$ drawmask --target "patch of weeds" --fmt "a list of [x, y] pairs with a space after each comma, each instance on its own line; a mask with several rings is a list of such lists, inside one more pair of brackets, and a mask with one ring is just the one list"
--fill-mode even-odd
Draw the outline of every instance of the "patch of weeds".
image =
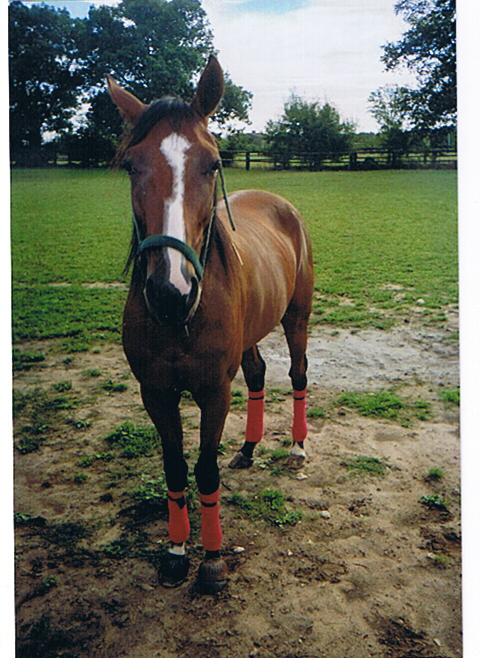
[[101, 451], [103, 452], [98, 452], [91, 455], [87, 455], [82, 457], [78, 460], [77, 465], [82, 468], [88, 468], [96, 461], [111, 462], [114, 458], [114, 454], [110, 451]]
[[446, 499], [442, 496], [438, 494], [434, 494], [432, 495], [425, 495], [421, 497], [419, 501], [428, 508], [448, 512], [448, 503]]
[[440, 390], [439, 396], [442, 401], [448, 404], [453, 404], [459, 407], [460, 403], [460, 388], [456, 388], [444, 389]]
[[346, 392], [340, 395], [337, 399], [337, 404], [353, 409], [364, 416], [376, 417], [398, 421], [403, 426], [409, 426], [413, 417], [420, 420], [428, 420], [431, 416], [431, 405], [428, 401], [418, 400], [411, 402], [401, 398], [394, 392], [386, 390], [375, 392]]
[[87, 341], [80, 339], [76, 339], [74, 340], [70, 340], [66, 341], [63, 345], [63, 350], [68, 353], [77, 353], [86, 352], [90, 349], [90, 345]]
[[90, 377], [94, 378], [99, 377], [101, 376], [101, 372], [100, 369], [96, 368], [90, 368], [92, 369], [87, 369], [83, 371], [82, 372], [82, 376], [85, 377]]
[[141, 479], [142, 483], [129, 493], [136, 502], [143, 503], [147, 503], [163, 501], [167, 501], [167, 492], [168, 490], [165, 479], [163, 475], [157, 478], [153, 478], [142, 473]]
[[46, 398], [42, 406], [45, 412], [52, 411], [63, 410], [67, 410], [73, 408], [76, 404], [75, 402], [64, 395], [58, 395], [50, 398]]
[[62, 360], [64, 365], [67, 367], [72, 366], [70, 365], [74, 362], [74, 358], [70, 356], [67, 356]]
[[68, 391], [72, 389], [72, 383], [69, 381], [61, 381], [52, 385], [52, 389], [57, 392], [64, 392]]
[[73, 482], [78, 485], [82, 485], [84, 483], [88, 480], [88, 475], [82, 472], [79, 472], [75, 474], [73, 478]]
[[68, 522], [54, 523], [47, 526], [43, 534], [51, 543], [68, 548], [74, 546], [82, 539], [88, 536], [89, 533], [87, 528], [84, 524], [71, 521]]
[[373, 416], [394, 419], [398, 418], [399, 410], [404, 408], [405, 404], [397, 395], [389, 391], [380, 391], [378, 392], [368, 392], [364, 393], [356, 392], [346, 392], [340, 395], [337, 400], [338, 404], [343, 405], [358, 411], [362, 416]]
[[357, 455], [341, 463], [349, 471], [357, 473], [366, 473], [371, 475], [382, 476], [384, 475], [389, 465], [387, 464], [379, 458], [370, 456]]
[[322, 407], [312, 406], [314, 407], [311, 407], [307, 408], [307, 417], [313, 419], [322, 418], [326, 418], [327, 414], [326, 410]]
[[29, 405], [34, 401], [37, 400], [38, 396], [44, 394], [43, 390], [38, 388], [34, 388], [34, 389], [24, 392], [14, 390], [13, 395], [13, 417], [17, 416]]
[[77, 420], [73, 418], [69, 418], [66, 420], [66, 424], [68, 424], [78, 430], [84, 430], [88, 429], [91, 425], [91, 422], [88, 420]]
[[230, 403], [231, 408], [242, 409], [245, 407], [245, 396], [242, 390], [234, 389], [231, 395], [231, 405]]
[[20, 512], [16, 512], [14, 515], [14, 527], [21, 527], [23, 526], [28, 527], [44, 527], [46, 524], [46, 519], [41, 516], [35, 516], [31, 514], [27, 513]]
[[43, 441], [27, 436], [23, 436], [15, 445], [17, 451], [22, 454], [27, 454], [38, 451], [41, 447]]
[[272, 403], [277, 403], [283, 401], [286, 396], [287, 398], [290, 394], [290, 391], [279, 388], [271, 388], [268, 392], [268, 394], [265, 400], [267, 404]]
[[438, 467], [432, 467], [426, 474], [424, 478], [424, 480], [431, 482], [437, 482], [443, 479], [444, 477], [444, 471], [442, 468]]
[[284, 463], [285, 459], [289, 457], [290, 451], [283, 447], [279, 447], [272, 450], [265, 449], [257, 453], [257, 458], [255, 462], [256, 466], [262, 469], [269, 469], [271, 474], [276, 477], [285, 473], [286, 466]]
[[33, 592], [32, 597], [42, 596], [46, 594], [52, 590], [52, 589], [58, 585], [58, 579], [54, 576], [46, 576], [42, 581], [39, 586], [35, 588]]
[[12, 358], [13, 370], [16, 371], [27, 370], [31, 369], [34, 364], [45, 361], [45, 354], [41, 352], [35, 351], [24, 351], [13, 348]]
[[154, 449], [158, 449], [158, 436], [154, 426], [140, 426], [136, 425], [130, 421], [126, 421], [120, 425], [111, 433], [105, 437], [105, 440], [112, 448], [119, 449], [122, 457], [133, 458], [151, 455]]
[[263, 520], [271, 525], [276, 526], [281, 528], [287, 525], [295, 525], [302, 519], [302, 512], [298, 510], [292, 510], [287, 508], [284, 494], [278, 490], [272, 489], [265, 489], [261, 493], [250, 498], [238, 493], [235, 493], [225, 499], [227, 502], [239, 508], [250, 518]]
[[126, 536], [122, 536], [122, 537], [111, 542], [105, 545], [100, 549], [108, 558], [115, 559], [121, 559], [126, 557], [130, 553], [132, 545], [130, 540]]
[[437, 554], [431, 554], [430, 558], [435, 566], [440, 569], [447, 569], [450, 564], [450, 560], [448, 556], [444, 554], [439, 553]]
[[108, 392], [116, 392], [114, 393], [122, 392], [126, 391], [128, 389], [128, 385], [124, 383], [115, 383], [110, 379], [102, 385], [102, 389]]

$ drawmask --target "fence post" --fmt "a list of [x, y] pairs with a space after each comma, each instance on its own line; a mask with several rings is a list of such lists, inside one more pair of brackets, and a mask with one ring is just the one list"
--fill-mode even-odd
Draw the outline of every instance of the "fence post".
[[357, 152], [351, 152], [349, 156], [349, 165], [351, 170], [355, 170], [357, 165]]
[[250, 169], [250, 164], [251, 160], [250, 151], [246, 151], [245, 158], [245, 167], [248, 172]]

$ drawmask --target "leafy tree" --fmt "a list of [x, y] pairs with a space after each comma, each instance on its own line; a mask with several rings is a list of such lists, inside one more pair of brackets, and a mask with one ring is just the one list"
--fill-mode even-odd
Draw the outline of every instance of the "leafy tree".
[[[301, 99], [299, 96], [292, 94], [285, 105], [283, 114], [279, 120], [268, 122], [266, 128], [266, 139], [271, 151], [280, 158], [281, 162], [287, 163], [294, 154], [328, 153], [336, 155], [346, 152], [351, 149], [355, 129], [354, 123], [342, 121], [338, 112], [331, 104], [327, 103], [322, 106], [317, 102], [310, 103]], [[315, 169], [320, 167], [322, 160], [321, 156], [311, 158], [311, 167]]]
[[66, 11], [53, 9], [44, 5], [27, 7], [17, 0], [9, 4], [9, 33], [10, 110], [11, 150], [13, 159], [20, 163], [41, 163], [42, 132], [50, 131], [60, 131], [67, 128], [77, 102], [77, 96], [83, 81], [82, 71], [78, 61], [77, 36], [77, 24]]
[[385, 45], [382, 59], [388, 71], [403, 66], [416, 73], [418, 85], [416, 88], [403, 88], [395, 103], [415, 128], [423, 132], [443, 126], [453, 128], [456, 120], [456, 0], [396, 0], [395, 11], [402, 16], [410, 26], [398, 42], [390, 42]]
[[[125, 87], [145, 102], [169, 94], [175, 94], [188, 100], [194, 93], [193, 79], [202, 71], [209, 54], [214, 51], [208, 19], [198, 0], [141, 0], [124, 0], [117, 6], [92, 7], [83, 24], [82, 45], [87, 80], [89, 87], [86, 97], [89, 103], [89, 111], [86, 116], [86, 129], [76, 135], [88, 137], [91, 143], [96, 133], [106, 160], [112, 156], [117, 138], [121, 132], [121, 121], [105, 90], [105, 74], [110, 73]], [[222, 124], [236, 119], [247, 121], [252, 94], [232, 82], [227, 73], [225, 78], [226, 86], [223, 102], [215, 118]]]
[[405, 114], [403, 109], [404, 91], [401, 87], [381, 87], [369, 96], [369, 101], [371, 105], [370, 109], [380, 128], [380, 137], [381, 145], [390, 150], [396, 150], [407, 151], [415, 140], [414, 134], [406, 127]]

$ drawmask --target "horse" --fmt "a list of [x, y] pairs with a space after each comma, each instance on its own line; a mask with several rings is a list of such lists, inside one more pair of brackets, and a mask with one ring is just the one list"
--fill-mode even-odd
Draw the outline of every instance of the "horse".
[[[284, 198], [262, 190], [240, 190], [227, 197], [218, 146], [208, 127], [208, 119], [216, 111], [224, 91], [224, 76], [218, 60], [211, 55], [201, 75], [191, 104], [174, 97], [164, 97], [147, 105], [107, 76], [108, 90], [128, 129], [118, 151], [118, 164], [130, 174], [133, 228], [127, 266], [131, 268], [131, 280], [123, 317], [123, 348], [131, 370], [139, 383], [144, 406], [158, 432], [162, 446], [164, 471], [168, 492], [168, 526], [169, 546], [160, 566], [160, 584], [171, 588], [185, 582], [190, 565], [185, 546], [191, 532], [186, 502], [187, 473], [179, 405], [182, 392], [189, 391], [201, 412], [199, 457], [194, 469], [201, 507], [201, 537], [204, 553], [196, 581], [200, 593], [215, 594], [227, 584], [227, 566], [221, 555], [220, 480], [217, 453], [230, 403], [232, 381], [241, 365], [249, 393], [245, 441], [228, 466], [238, 469], [252, 466], [254, 448], [263, 435], [265, 365], [257, 344], [281, 322], [292, 362], [289, 372], [293, 389], [293, 412], [291, 462], [298, 467], [306, 458], [307, 329], [313, 295], [313, 269], [311, 245], [307, 231], [297, 210]], [[217, 199], [217, 184], [220, 178], [224, 199]]]

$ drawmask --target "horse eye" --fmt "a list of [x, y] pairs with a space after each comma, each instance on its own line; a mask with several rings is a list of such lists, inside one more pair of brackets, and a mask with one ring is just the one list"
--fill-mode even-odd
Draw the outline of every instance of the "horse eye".
[[220, 160], [216, 160], [216, 161], [212, 163], [208, 169], [206, 170], [204, 174], [207, 175], [213, 175], [220, 167]]
[[121, 165], [122, 169], [124, 169], [129, 175], [133, 175], [137, 172], [130, 160], [124, 160]]

